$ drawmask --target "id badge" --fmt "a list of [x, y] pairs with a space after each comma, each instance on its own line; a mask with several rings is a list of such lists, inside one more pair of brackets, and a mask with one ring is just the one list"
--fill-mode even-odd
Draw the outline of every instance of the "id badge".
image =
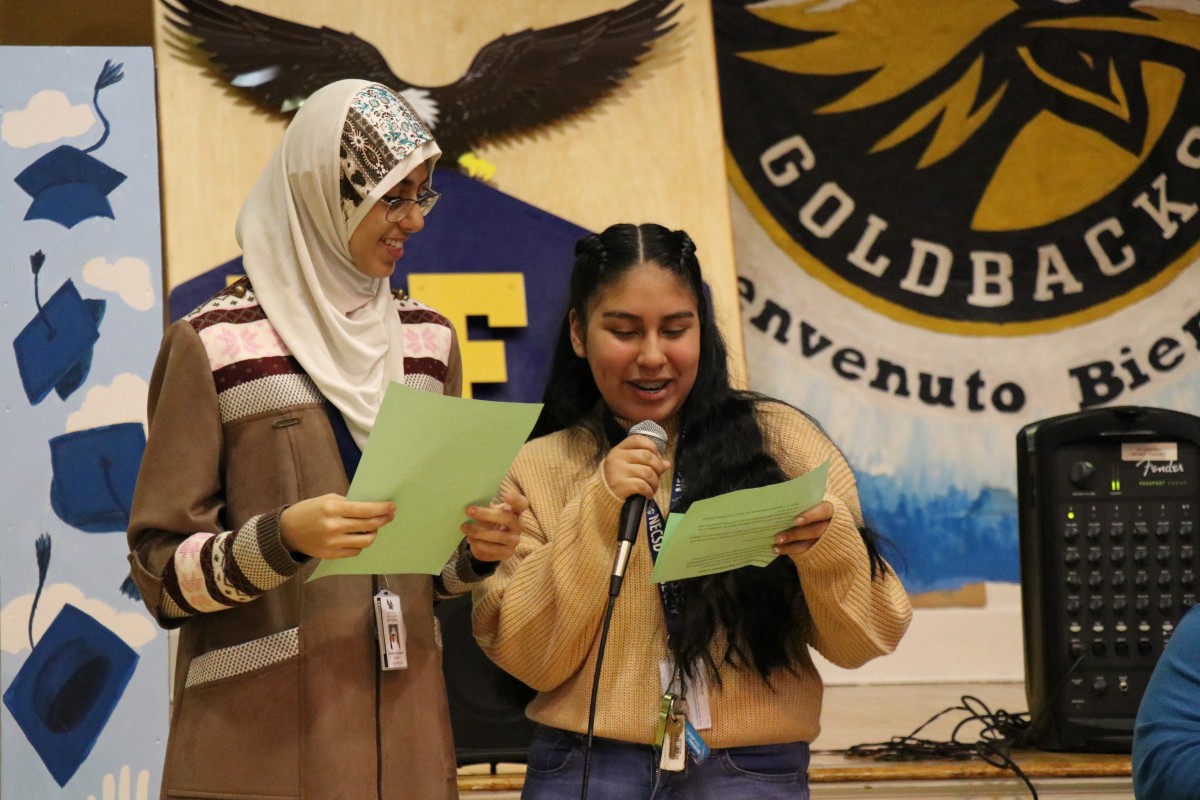
[[381, 669], [385, 671], [403, 669], [407, 668], [406, 635], [399, 596], [387, 589], [382, 589], [374, 596], [374, 601]]

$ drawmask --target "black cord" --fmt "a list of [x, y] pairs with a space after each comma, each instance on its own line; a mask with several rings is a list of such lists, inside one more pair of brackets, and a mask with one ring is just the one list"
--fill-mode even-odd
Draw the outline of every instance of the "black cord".
[[[1066, 670], [1036, 718], [1031, 721], [1029, 712], [1011, 713], [1001, 709], [994, 712], [979, 699], [968, 695], [961, 696], [961, 705], [948, 708], [936, 714], [905, 737], [894, 737], [887, 742], [854, 745], [842, 752], [851, 757], [870, 757], [880, 761], [961, 760], [977, 757], [998, 768], [1010, 770], [1028, 787], [1032, 800], [1038, 800], [1038, 794], [1030, 779], [1008, 755], [1011, 750], [1029, 747], [1027, 740], [1045, 714], [1055, 703], [1082, 659], [1080, 654]], [[968, 715], [954, 727], [949, 741], [937, 741], [917, 738], [917, 734], [940, 717], [954, 711], [965, 711]], [[958, 735], [963, 726], [973, 722], [983, 726], [976, 742], [959, 742]]]
[[1024, 734], [1014, 742], [1014, 747], [1025, 747], [1027, 738], [1038, 730], [1038, 725], [1049, 710], [1058, 700], [1061, 693], [1066, 686], [1069, 679], [1084, 658], [1081, 653], [1065, 672], [1054, 689], [1048, 697], [1037, 717], [1030, 722]]
[[[1027, 787], [1033, 800], [1038, 800], [1037, 791], [1028, 777], [1008, 754], [1016, 742], [1022, 740], [1030, 724], [1027, 713], [1014, 714], [1000, 709], [994, 712], [982, 701], [972, 696], [964, 695], [959, 706], [954, 706], [939, 712], [906, 736], [897, 736], [885, 742], [854, 745], [844, 751], [845, 755], [853, 757], [869, 757], [879, 761], [966, 760], [976, 757], [995, 767], [1012, 771]], [[920, 732], [939, 718], [954, 711], [964, 711], [968, 715], [954, 727], [949, 741], [939, 741], [919, 738]], [[977, 723], [983, 726], [976, 740], [972, 742], [958, 740], [960, 731], [969, 723]]]
[[581, 800], [586, 800], [587, 796], [590, 770], [590, 762], [593, 740], [595, 716], [601, 670], [609, 628], [617, 594], [611, 590], [602, 627], [601, 637], [598, 649], [591, 694], [585, 750], [581, 795]]

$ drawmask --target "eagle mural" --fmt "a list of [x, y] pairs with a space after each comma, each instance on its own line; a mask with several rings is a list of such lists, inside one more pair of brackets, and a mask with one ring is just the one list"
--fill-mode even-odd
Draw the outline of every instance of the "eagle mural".
[[312, 27], [215, 0], [161, 0], [168, 10], [167, 20], [206, 53], [221, 76], [263, 110], [280, 115], [295, 111], [314, 90], [337, 79], [356, 78], [376, 81], [399, 91], [432, 127], [448, 161], [452, 162], [488, 141], [523, 135], [582, 111], [610, 95], [649, 52], [653, 42], [675, 28], [676, 0], [635, 0], [625, 6], [555, 26], [502, 35], [481, 48], [461, 78], [443, 86], [417, 86], [396, 75], [376, 47], [356, 35], [324, 27]]
[[979, 335], [1021, 336], [1052, 318], [1054, 326], [1083, 324], [1114, 302], [1124, 306], [1175, 275], [1193, 260], [1194, 237], [1175, 232], [1196, 213], [1193, 114], [1200, 94], [1200, 4], [1160, 0], [971, 0], [805, 0], [748, 4], [743, 0], [713, 0], [725, 138], [735, 169], [730, 172], [742, 198], [764, 205], [774, 237], [803, 266], [890, 316], [945, 330], [947, 325]]
[[[919, 171], [952, 160], [955, 174], [974, 173], [959, 183], [980, 188], [981, 196], [961, 198], [961, 207], [976, 209], [972, 224], [976, 230], [1001, 230], [1045, 224], [1066, 212], [1082, 209], [1110, 191], [1143, 162], [1161, 134], [1187, 74], [1193, 72], [1200, 39], [1190, 13], [1173, 0], [992, 0], [852, 1], [799, 0], [786, 4], [755, 4], [745, 8], [764, 21], [795, 32], [799, 42], [740, 55], [748, 61], [795, 76], [823, 77], [832, 90], [815, 109], [816, 114], [842, 117], [848, 126], [877, 132], [869, 152], [909, 149]], [[1022, 197], [1030, 177], [1020, 167], [1068, 136], [1080, 149], [1096, 153], [1102, 169], [1090, 168], [1018, 213], [1013, 199]], [[969, 149], [965, 158], [952, 158]]]

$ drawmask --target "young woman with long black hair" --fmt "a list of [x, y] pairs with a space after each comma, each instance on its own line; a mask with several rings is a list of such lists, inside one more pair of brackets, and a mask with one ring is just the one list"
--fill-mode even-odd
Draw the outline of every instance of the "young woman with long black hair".
[[[863, 522], [853, 474], [839, 450], [813, 420], [785, 403], [731, 387], [726, 350], [709, 305], [693, 243], [686, 233], [650, 224], [620, 224], [578, 242], [567, 311], [548, 382], [543, 415], [501, 488], [530, 499], [517, 552], [475, 591], [474, 633], [494, 662], [538, 691], [527, 712], [540, 725], [532, 743], [523, 797], [535, 800], [579, 795], [592, 684], [623, 502], [636, 493], [651, 499], [613, 616], [599, 687], [589, 782], [592, 798], [807, 798], [808, 743], [818, 734], [822, 685], [809, 653], [810, 646], [839, 666], [854, 667], [894, 649], [911, 620], [909, 601], [896, 575], [880, 554], [877, 537]], [[692, 502], [738, 489], [774, 484], [813, 469], [829, 461], [827, 494], [775, 537], [776, 559], [767, 567], [747, 567], [659, 586], [650, 583], [654, 538], [664, 512], [684, 512]], [[685, 698], [695, 741], [683, 760], [662, 756], [660, 717], [670, 696]], [[631, 425], [648, 419], [658, 423], [669, 436], [665, 454], [646, 436], [626, 434]]]

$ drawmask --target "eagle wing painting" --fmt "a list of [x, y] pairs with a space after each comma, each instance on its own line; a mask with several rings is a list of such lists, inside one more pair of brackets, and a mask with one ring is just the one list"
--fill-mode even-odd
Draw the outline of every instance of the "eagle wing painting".
[[461, 78], [441, 86], [417, 86], [396, 75], [376, 47], [356, 35], [326, 27], [311, 27], [215, 0], [163, 0], [168, 22], [205, 51], [220, 74], [264, 111], [283, 115], [296, 110], [313, 91], [337, 79], [354, 78], [376, 81], [401, 93], [433, 129], [450, 162], [488, 141], [524, 135], [582, 111], [611, 94], [649, 52], [654, 41], [675, 28], [676, 0], [634, 0], [623, 7], [542, 29], [531, 28], [498, 37], [480, 49]]

